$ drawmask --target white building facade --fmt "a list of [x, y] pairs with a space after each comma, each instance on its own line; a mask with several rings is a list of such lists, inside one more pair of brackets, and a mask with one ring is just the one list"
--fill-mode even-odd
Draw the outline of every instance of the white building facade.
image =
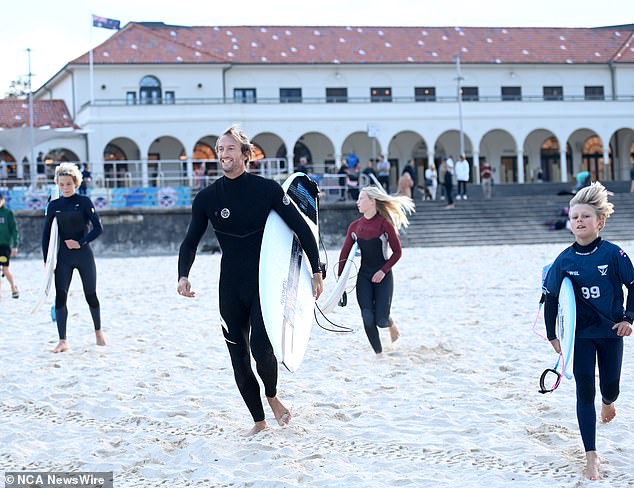
[[383, 153], [391, 163], [394, 181], [407, 161], [412, 160], [421, 176], [427, 166], [464, 151], [472, 167], [471, 181], [479, 182], [479, 164], [486, 159], [494, 169], [495, 183], [522, 183], [536, 180], [571, 181], [578, 172], [588, 170], [594, 180], [628, 180], [634, 147], [634, 46], [631, 28], [580, 29], [312, 27], [178, 27], [161, 24], [131, 23], [95, 49], [92, 69], [87, 54], [72, 61], [35, 93], [36, 100], [64, 100], [74, 122], [84, 132], [73, 140], [49, 140], [37, 146], [35, 152], [63, 154], [70, 160], [89, 161], [94, 175], [106, 178], [119, 165], [145, 185], [156, 174], [181, 174], [190, 184], [200, 162], [215, 160], [214, 141], [231, 123], [239, 123], [251, 137], [261, 157], [286, 159], [287, 171], [304, 156], [315, 173], [333, 172], [350, 153], [356, 153], [363, 166]]

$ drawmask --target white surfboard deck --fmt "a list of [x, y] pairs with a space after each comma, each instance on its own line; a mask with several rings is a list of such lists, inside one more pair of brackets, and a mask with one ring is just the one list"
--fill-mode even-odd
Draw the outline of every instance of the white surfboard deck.
[[[49, 240], [46, 260], [44, 269], [44, 273], [42, 283], [36, 299], [36, 302], [31, 312], [32, 314], [36, 313], [46, 300], [49, 297], [52, 286], [57, 259], [59, 240], [58, 227], [56, 218], [53, 218]], [[59, 188], [55, 185], [51, 192], [51, 201], [59, 197]]]
[[355, 257], [359, 247], [357, 242], [355, 241], [352, 246], [346, 259], [346, 262], [340, 276], [338, 277], [335, 285], [323, 299], [319, 303], [320, 310], [324, 313], [328, 313], [334, 310], [346, 290], [346, 287], [352, 270], [354, 266]]
[[565, 377], [569, 379], [573, 378], [573, 370], [575, 335], [576, 321], [576, 304], [574, 290], [571, 280], [565, 276], [560, 287], [558, 302], [558, 312], [556, 334], [560, 342], [561, 350], [563, 361], [562, 370]]
[[[308, 259], [303, 251], [297, 238], [293, 232], [275, 211], [271, 211], [265, 226], [260, 255], [259, 276], [259, 285], [260, 301], [265, 327], [276, 357], [291, 372], [296, 371], [303, 359], [308, 345], [313, 321], [315, 301], [312, 288], [312, 271]], [[317, 240], [318, 234], [318, 220], [313, 221], [290, 197], [291, 202], [305, 219]], [[309, 178], [302, 173], [294, 173], [284, 183], [282, 187], [287, 193], [295, 178]], [[317, 206], [315, 200], [315, 216]]]

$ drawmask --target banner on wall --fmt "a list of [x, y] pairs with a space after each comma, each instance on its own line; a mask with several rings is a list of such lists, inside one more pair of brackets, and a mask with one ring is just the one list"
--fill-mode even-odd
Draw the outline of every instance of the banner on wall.
[[[137, 208], [160, 207], [166, 208], [191, 206], [191, 188], [182, 186], [180, 187], [165, 187], [161, 188], [151, 187], [116, 188], [95, 188], [89, 191], [89, 195], [96, 209]], [[28, 189], [12, 190], [5, 192], [6, 206], [12, 210], [45, 210], [50, 190], [46, 188], [33, 190]]]

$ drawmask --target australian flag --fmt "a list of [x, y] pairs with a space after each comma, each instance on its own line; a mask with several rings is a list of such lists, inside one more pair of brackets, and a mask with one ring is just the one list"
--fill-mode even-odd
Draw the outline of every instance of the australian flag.
[[110, 29], [115, 30], [119, 30], [120, 26], [120, 21], [118, 20], [92, 15], [93, 22], [93, 26], [96, 27]]

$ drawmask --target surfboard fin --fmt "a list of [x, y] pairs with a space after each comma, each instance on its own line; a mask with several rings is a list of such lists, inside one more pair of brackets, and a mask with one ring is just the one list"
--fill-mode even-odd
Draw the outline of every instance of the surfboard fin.
[[347, 293], [344, 291], [341, 298], [338, 303], [339, 306], [341, 307], [345, 307], [347, 304]]

